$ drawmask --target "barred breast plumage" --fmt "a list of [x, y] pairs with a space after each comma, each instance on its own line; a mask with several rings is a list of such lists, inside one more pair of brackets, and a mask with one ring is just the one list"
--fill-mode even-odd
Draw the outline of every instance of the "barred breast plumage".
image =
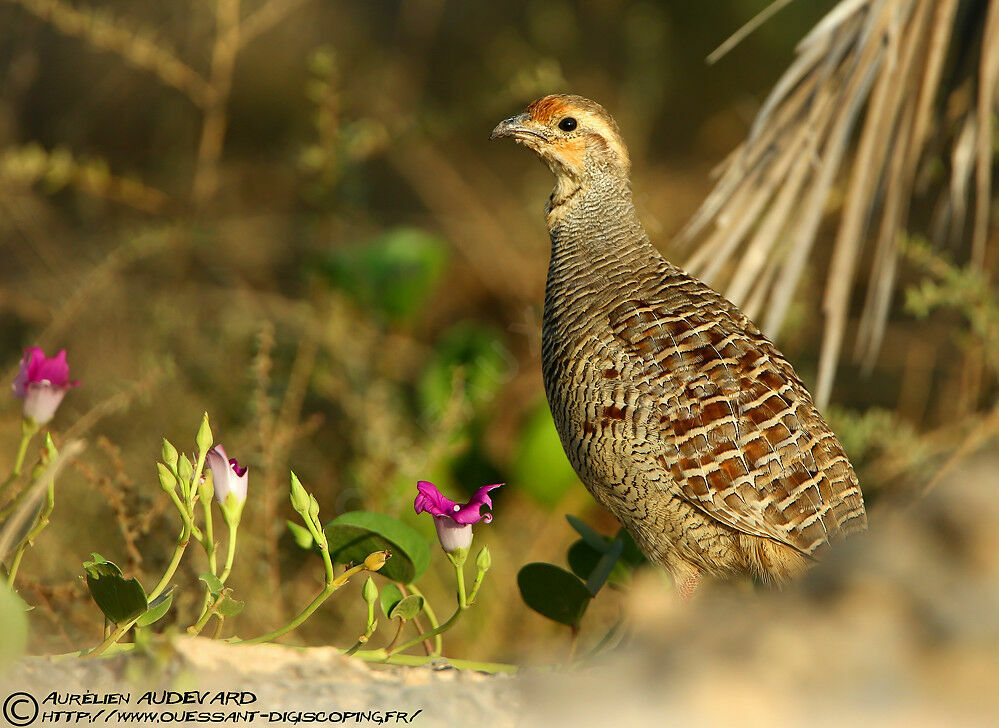
[[546, 393], [565, 451], [588, 491], [622, 522], [651, 560], [671, 572], [681, 594], [689, 597], [702, 573], [718, 577], [745, 571], [767, 581], [783, 582], [803, 569], [828, 542], [867, 525], [863, 499], [852, 465], [787, 360], [734, 304], [663, 258], [647, 237], [631, 201], [628, 154], [613, 120], [601, 106], [579, 96], [547, 96], [495, 128], [493, 136], [511, 136], [537, 152], [551, 166], [557, 181], [546, 212], [552, 247], [545, 297], [542, 362]]

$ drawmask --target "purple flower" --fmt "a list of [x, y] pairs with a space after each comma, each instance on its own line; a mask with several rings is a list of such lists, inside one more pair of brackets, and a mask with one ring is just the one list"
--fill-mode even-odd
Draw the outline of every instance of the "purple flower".
[[52, 419], [66, 392], [72, 387], [79, 386], [79, 381], [69, 381], [69, 370], [65, 350], [60, 350], [55, 357], [47, 358], [43, 350], [37, 347], [26, 348], [20, 364], [20, 370], [12, 385], [13, 395], [23, 401], [23, 415], [39, 425], [44, 425]]
[[492, 503], [488, 493], [503, 484], [486, 485], [478, 489], [470, 500], [464, 504], [458, 504], [444, 496], [431, 482], [419, 481], [417, 486], [419, 492], [414, 502], [415, 513], [427, 512], [434, 516], [434, 521], [440, 543], [444, 551], [450, 554], [459, 549], [469, 549], [472, 539], [472, 525], [482, 521], [489, 523], [492, 519], [492, 513], [481, 514], [481, 508], [485, 506], [491, 509]]
[[206, 461], [212, 472], [215, 496], [221, 505], [226, 506], [231, 505], [240, 507], [247, 497], [248, 467], [241, 467], [235, 458], [229, 459], [222, 445], [218, 444], [206, 453]]

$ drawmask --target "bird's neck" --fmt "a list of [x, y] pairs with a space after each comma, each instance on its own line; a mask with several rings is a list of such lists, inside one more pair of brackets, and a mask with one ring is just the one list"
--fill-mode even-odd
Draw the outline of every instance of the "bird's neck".
[[578, 179], [559, 177], [546, 211], [552, 246], [551, 265], [553, 269], [566, 265], [583, 266], [594, 272], [606, 265], [612, 265], [636, 256], [648, 260], [648, 255], [659, 255], [649, 240], [639, 219], [633, 203], [629, 180], [609, 173]]

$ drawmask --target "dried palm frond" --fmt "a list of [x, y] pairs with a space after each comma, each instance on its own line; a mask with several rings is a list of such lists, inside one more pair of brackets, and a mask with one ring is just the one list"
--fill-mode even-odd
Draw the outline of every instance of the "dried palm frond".
[[[950, 242], [966, 230], [969, 191], [973, 189], [974, 211], [969, 234], [969, 259], [977, 267], [985, 266], [990, 206], [993, 118], [999, 87], [999, 0], [841, 0], [798, 45], [797, 56], [763, 104], [744, 143], [722, 163], [714, 189], [678, 236], [679, 244], [699, 243], [686, 264], [689, 271], [722, 288], [773, 336], [779, 332], [836, 184], [842, 184], [842, 205], [823, 298], [825, 322], [816, 393], [820, 407], [828, 403], [846, 329], [848, 310], [861, 255], [869, 245], [872, 264], [856, 339], [856, 357], [870, 368], [880, 348], [896, 280], [899, 237], [907, 227], [911, 199], [929, 175], [919, 173], [942, 156], [951, 176], [938, 202], [932, 233], [938, 242]], [[782, 7], [787, 0], [776, 0], [772, 8]]]

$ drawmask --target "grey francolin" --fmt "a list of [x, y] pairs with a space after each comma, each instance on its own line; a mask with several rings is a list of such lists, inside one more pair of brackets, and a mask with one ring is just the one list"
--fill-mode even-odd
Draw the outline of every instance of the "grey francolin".
[[701, 575], [720, 577], [746, 572], [766, 582], [782, 583], [803, 570], [830, 540], [866, 528], [866, 514], [857, 477], [839, 442], [816, 409], [807, 390], [783, 355], [733, 303], [665, 259], [652, 244], [637, 216], [631, 196], [629, 156], [614, 119], [600, 105], [579, 96], [552, 95], [531, 103], [525, 112], [499, 123], [490, 138], [510, 137], [535, 151], [550, 167], [557, 180], [546, 209], [551, 245], [542, 330], [543, 377], [549, 404], [567, 456], [590, 493], [623, 523], [649, 560], [670, 572], [681, 596], [690, 597]]

